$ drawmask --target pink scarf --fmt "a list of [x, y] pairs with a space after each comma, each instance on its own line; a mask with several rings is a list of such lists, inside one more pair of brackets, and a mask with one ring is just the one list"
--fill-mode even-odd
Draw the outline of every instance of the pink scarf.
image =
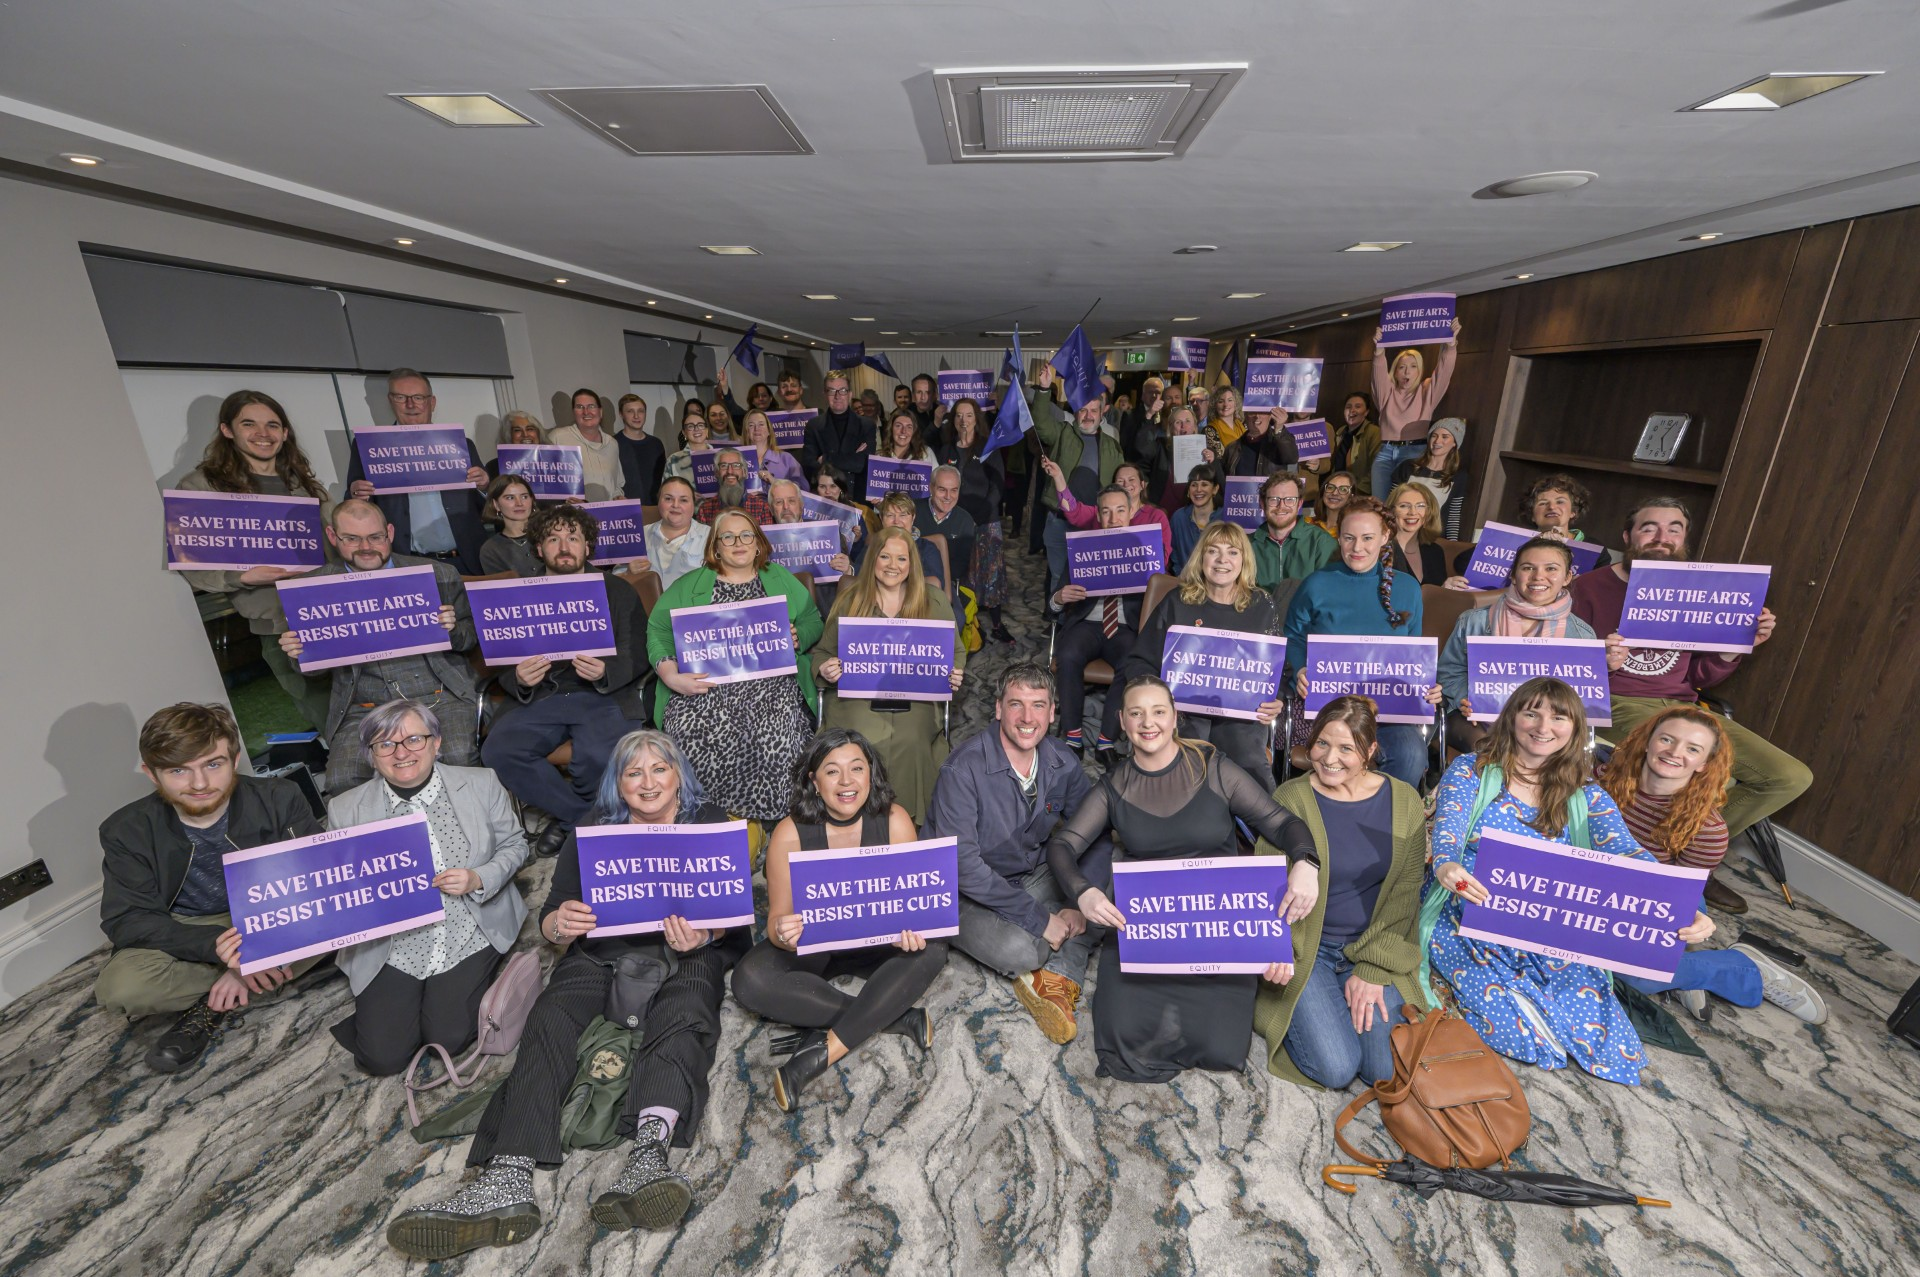
[[1510, 588], [1499, 596], [1490, 606], [1490, 634], [1499, 637], [1567, 637], [1571, 608], [1570, 591], [1565, 591], [1554, 601], [1543, 606], [1532, 606], [1520, 601], [1515, 591]]

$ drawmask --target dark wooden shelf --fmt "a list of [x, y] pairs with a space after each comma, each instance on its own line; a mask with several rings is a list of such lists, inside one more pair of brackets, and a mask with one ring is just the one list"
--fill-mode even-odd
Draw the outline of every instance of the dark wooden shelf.
[[1703, 486], [1718, 487], [1722, 478], [1720, 471], [1673, 466], [1657, 465], [1564, 453], [1515, 450], [1507, 450], [1500, 453], [1503, 459], [1525, 461], [1568, 469], [1592, 471], [1660, 479]]

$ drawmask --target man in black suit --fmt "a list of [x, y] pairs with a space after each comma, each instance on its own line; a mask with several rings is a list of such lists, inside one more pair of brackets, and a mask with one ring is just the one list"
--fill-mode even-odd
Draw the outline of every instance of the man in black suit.
[[[394, 549], [403, 553], [453, 564], [464, 575], [483, 574], [478, 552], [488, 535], [480, 519], [489, 477], [470, 438], [466, 441], [471, 464], [466, 478], [472, 486], [456, 490], [378, 495], [366, 478], [356, 449], [347, 473], [349, 497], [375, 502], [394, 529]], [[387, 397], [396, 425], [432, 425], [437, 402], [427, 377], [412, 369], [400, 368], [389, 373]]]
[[[1117, 670], [1123, 658], [1133, 650], [1140, 624], [1143, 593], [1089, 597], [1083, 585], [1066, 584], [1049, 597], [1049, 611], [1059, 618], [1054, 650], [1062, 732], [1067, 744], [1082, 752], [1086, 667], [1098, 658]], [[1112, 484], [1099, 493], [1095, 503], [1101, 529], [1119, 529], [1129, 526], [1131, 498], [1125, 489]], [[1110, 748], [1118, 723], [1117, 690], [1109, 699], [1097, 747]]]

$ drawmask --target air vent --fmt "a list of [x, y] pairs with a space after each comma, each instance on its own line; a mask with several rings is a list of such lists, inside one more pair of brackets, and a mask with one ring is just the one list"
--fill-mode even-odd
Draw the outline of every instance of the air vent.
[[1244, 64], [1115, 68], [1021, 68], [936, 70], [933, 74], [952, 160], [973, 161], [1158, 159], [1182, 155], [1246, 69]]
[[579, 123], [626, 152], [635, 156], [746, 155], [813, 154], [813, 148], [765, 85], [724, 85], [540, 89], [535, 91], [573, 116]]

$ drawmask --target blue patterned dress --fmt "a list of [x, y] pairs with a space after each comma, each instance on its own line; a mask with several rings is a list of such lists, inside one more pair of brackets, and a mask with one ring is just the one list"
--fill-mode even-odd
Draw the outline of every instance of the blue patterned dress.
[[[1456, 896], [1447, 902], [1432, 933], [1428, 954], [1434, 973], [1451, 984], [1462, 1013], [1492, 1048], [1512, 1059], [1550, 1069], [1564, 1068], [1570, 1060], [1603, 1079], [1636, 1086], [1645, 1062], [1643, 1045], [1612, 990], [1610, 974], [1604, 970], [1457, 935], [1462, 903]], [[1484, 829], [1542, 837], [1532, 824], [1538, 810], [1517, 800], [1503, 787], [1471, 830], [1467, 826], [1480, 785], [1472, 756], [1462, 756], [1449, 766], [1438, 789], [1432, 836], [1433, 867], [1456, 862], [1471, 872], [1475, 864], [1478, 834]], [[1593, 849], [1652, 860], [1635, 842], [1611, 797], [1596, 784], [1584, 788], [1589, 810], [1589, 835]], [[1515, 998], [1526, 998], [1557, 1041], [1547, 1038], [1516, 1005]]]

